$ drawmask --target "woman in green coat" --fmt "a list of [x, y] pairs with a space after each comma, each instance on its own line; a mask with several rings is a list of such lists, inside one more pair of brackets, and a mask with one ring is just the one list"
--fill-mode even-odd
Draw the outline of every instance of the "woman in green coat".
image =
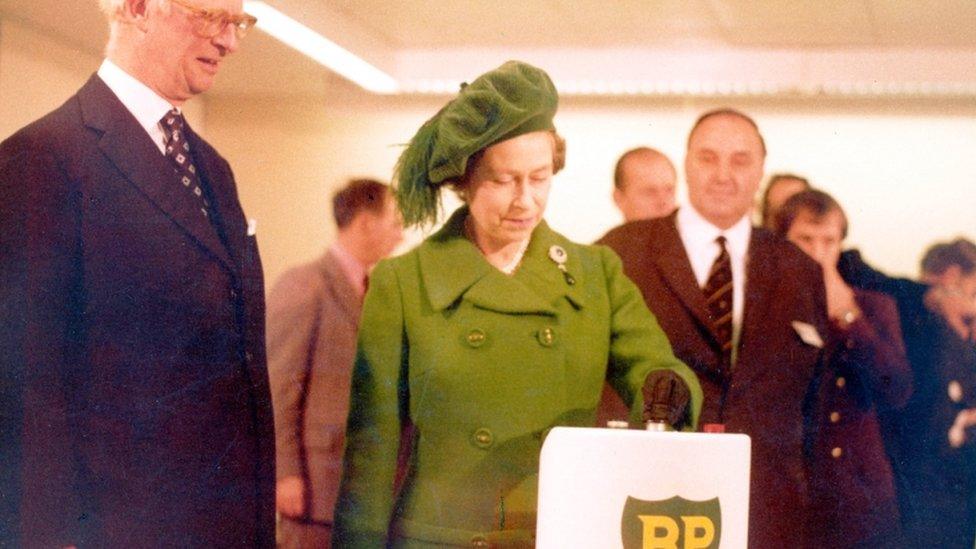
[[[640, 419], [646, 380], [666, 375], [690, 395], [690, 405], [677, 411], [672, 420], [695, 426], [702, 395], [693, 371], [674, 357], [668, 342], [635, 286], [624, 276], [619, 259], [608, 248], [575, 244], [550, 229], [542, 219], [553, 174], [563, 166], [564, 144], [551, 125], [558, 97], [547, 74], [524, 63], [510, 62], [478, 78], [421, 128], [401, 157], [396, 175], [398, 202], [407, 224], [423, 224], [436, 219], [440, 187], [450, 185], [465, 203], [439, 231], [410, 253], [379, 264], [372, 275], [361, 322], [358, 354], [354, 372], [343, 479], [336, 511], [334, 547], [532, 546], [535, 524], [538, 457], [545, 434], [554, 426], [592, 426], [603, 383], [609, 381]], [[393, 490], [401, 434], [408, 423], [414, 425], [409, 469], [399, 494]]]

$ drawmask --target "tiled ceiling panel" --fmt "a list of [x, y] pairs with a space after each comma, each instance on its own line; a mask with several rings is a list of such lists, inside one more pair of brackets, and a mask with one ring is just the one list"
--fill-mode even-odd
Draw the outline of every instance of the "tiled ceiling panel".
[[712, 0], [707, 2], [716, 18], [720, 21], [727, 43], [733, 46], [746, 47], [801, 48], [838, 48], [872, 46], [877, 42], [870, 10], [866, 0], [825, 0], [816, 2], [796, 0], [779, 1], [771, 0], [752, 1], [748, 0]]
[[877, 31], [881, 45], [889, 47], [940, 47], [973, 49], [976, 45], [976, 1], [969, 0], [914, 1], [910, 0], [872, 0], [870, 4], [877, 26]]

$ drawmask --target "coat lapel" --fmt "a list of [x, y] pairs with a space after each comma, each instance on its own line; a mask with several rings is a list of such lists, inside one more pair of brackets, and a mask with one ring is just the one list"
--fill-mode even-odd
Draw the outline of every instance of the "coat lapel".
[[[548, 259], [548, 248], [561, 238], [543, 222], [536, 229], [518, 272], [513, 276], [505, 275], [488, 263], [477, 248], [463, 236], [463, 224], [468, 209], [464, 207], [454, 213], [442, 229], [419, 248], [422, 277], [427, 295], [434, 309], [443, 310], [463, 299], [483, 309], [513, 314], [533, 314], [556, 315], [556, 307], [559, 299], [568, 299], [577, 307], [582, 307], [585, 301], [581, 293], [582, 280], [571, 286], [567, 284], [555, 264]], [[575, 269], [575, 277], [581, 276], [578, 259], [571, 253], [567, 263], [571, 273]]]
[[99, 147], [130, 183], [136, 187], [168, 217], [220, 261], [233, 273], [238, 272], [210, 221], [202, 215], [190, 195], [179, 188], [171, 166], [146, 133], [106, 85], [96, 76], [92, 76], [78, 94], [84, 123], [89, 127], [101, 132]]
[[[579, 254], [574, 252], [575, 246], [567, 239], [549, 228], [546, 222], [542, 221], [535, 231], [522, 263], [514, 278], [531, 289], [533, 293], [542, 298], [545, 302], [554, 304], [563, 299], [568, 300], [577, 310], [586, 307], [586, 298], [584, 292], [586, 285], [583, 280], [584, 270]], [[574, 280], [574, 284], [569, 284], [566, 277], [552, 258], [550, 252], [554, 246], [561, 247], [566, 253], [565, 271]]]
[[358, 324], [362, 308], [361, 299], [333, 254], [330, 250], [316, 263], [328, 287], [333, 288], [338, 306], [353, 323]]
[[676, 217], [672, 214], [670, 223], [663, 224], [667, 233], [658, 238], [649, 239], [651, 243], [650, 256], [665, 284], [670, 287], [679, 300], [705, 332], [711, 336], [713, 344], [718, 344], [718, 338], [713, 325], [710, 321], [704, 294], [695, 277], [688, 256], [676, 227]]

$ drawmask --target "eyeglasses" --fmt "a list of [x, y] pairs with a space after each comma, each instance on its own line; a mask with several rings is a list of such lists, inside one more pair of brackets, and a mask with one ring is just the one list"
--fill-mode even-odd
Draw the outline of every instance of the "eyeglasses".
[[221, 9], [213, 10], [198, 7], [184, 0], [169, 0], [190, 12], [198, 21], [196, 33], [204, 38], [213, 38], [220, 34], [228, 25], [232, 26], [238, 40], [243, 39], [246, 34], [257, 23], [257, 18], [247, 13], [235, 15]]

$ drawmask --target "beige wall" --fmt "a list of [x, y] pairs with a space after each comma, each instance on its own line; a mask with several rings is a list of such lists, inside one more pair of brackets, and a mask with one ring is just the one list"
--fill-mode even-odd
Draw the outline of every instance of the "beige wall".
[[0, 138], [7, 136], [28, 123], [60, 105], [85, 82], [92, 71], [96, 69], [100, 60], [97, 56], [74, 49], [30, 28], [9, 20], [0, 19]]
[[[44, 32], [13, 20], [0, 19], [0, 139], [7, 137], [18, 129], [61, 105], [84, 84], [93, 72], [97, 70], [103, 56], [97, 52], [85, 51], [74, 45], [66, 43]], [[205, 131], [205, 100], [196, 98], [185, 106], [186, 116], [197, 131]]]
[[257, 221], [258, 240], [269, 285], [287, 267], [317, 257], [336, 236], [331, 216], [331, 194], [351, 177], [369, 177], [388, 182], [402, 142], [423, 119], [427, 111], [409, 107], [379, 110], [372, 106], [352, 107], [298, 99], [212, 98], [208, 104], [208, 138], [231, 162], [238, 180], [240, 197], [247, 215]]
[[[750, 100], [736, 104], [756, 117], [769, 146], [767, 173], [784, 170], [802, 173], [839, 198], [851, 216], [851, 243], [861, 247], [869, 259], [892, 272], [913, 274], [921, 252], [929, 242], [962, 234], [976, 239], [976, 153], [976, 107], [961, 101], [913, 102], [779, 100]], [[354, 175], [389, 180], [401, 144], [445, 101], [440, 98], [365, 97], [340, 86], [326, 100], [271, 97], [256, 98], [210, 95], [187, 106], [192, 125], [207, 136], [235, 168], [245, 212], [258, 221], [258, 234], [269, 282], [289, 266], [316, 257], [334, 237], [328, 203], [332, 191]], [[603, 100], [564, 98], [556, 121], [569, 146], [567, 167], [557, 178], [547, 216], [553, 226], [576, 240], [591, 241], [620, 221], [608, 194], [613, 163], [623, 150], [645, 143], [667, 152], [681, 169], [685, 136], [697, 113], [718, 104], [700, 100], [623, 99]], [[60, 104], [82, 84], [101, 61], [98, 52], [85, 52], [15, 22], [0, 19], [0, 139]], [[411, 243], [422, 236], [414, 232]]]

